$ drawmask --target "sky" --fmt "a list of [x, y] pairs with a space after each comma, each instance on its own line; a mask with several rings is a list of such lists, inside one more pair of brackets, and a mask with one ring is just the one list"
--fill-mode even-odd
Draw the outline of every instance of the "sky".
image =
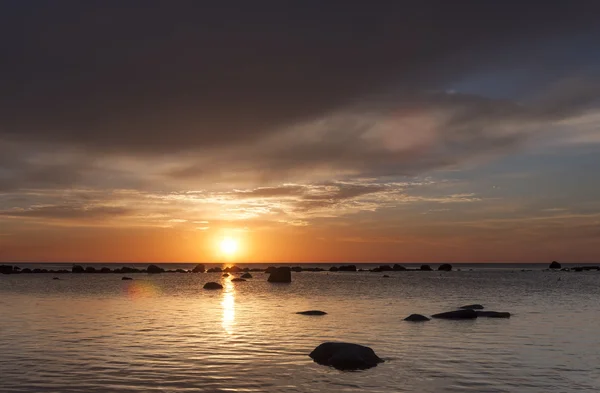
[[[0, 1], [0, 261], [250, 262], [600, 262], [600, 23], [600, 2], [589, 0], [540, 2], [530, 1], [231, 1]], [[238, 244], [235, 255], [224, 255], [218, 244], [227, 237]]]

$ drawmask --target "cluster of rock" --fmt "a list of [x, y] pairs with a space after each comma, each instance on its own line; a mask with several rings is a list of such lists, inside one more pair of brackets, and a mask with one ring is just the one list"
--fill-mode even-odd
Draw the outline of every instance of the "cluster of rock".
[[[477, 304], [471, 304], [460, 307], [456, 310], [435, 314], [431, 315], [431, 318], [442, 319], [460, 320], [467, 319], [475, 319], [479, 317], [498, 318], [510, 318], [511, 316], [510, 312], [482, 311], [484, 306]], [[411, 314], [403, 320], [407, 321], [416, 322], [428, 321], [431, 319], [421, 314]]]

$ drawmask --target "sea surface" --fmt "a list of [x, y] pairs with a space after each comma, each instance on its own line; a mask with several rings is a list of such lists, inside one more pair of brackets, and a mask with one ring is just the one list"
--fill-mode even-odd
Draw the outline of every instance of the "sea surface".
[[[192, 274], [133, 274], [134, 281], [121, 281], [120, 274], [64, 274], [54, 281], [51, 274], [0, 275], [0, 392], [55, 392], [59, 393], [130, 392], [600, 392], [600, 272], [543, 272], [544, 265], [453, 265], [462, 271], [444, 272], [386, 272], [391, 278], [383, 278], [383, 273], [317, 272], [292, 273], [292, 284], [268, 284], [266, 273], [252, 273], [254, 278], [236, 284], [216, 273]], [[368, 345], [387, 362], [365, 371], [344, 372], [314, 363], [307, 355], [320, 343], [334, 340]], [[434, 320], [420, 324], [402, 321], [411, 313], [433, 314], [471, 303], [481, 303], [489, 310], [512, 312], [511, 319]], [[207, 281], [220, 281], [225, 287], [220, 292], [201, 289]], [[298, 315], [294, 312], [312, 309], [327, 311], [328, 315], [316, 317]], [[194, 266], [178, 264], [161, 266], [187, 269]], [[50, 264], [44, 268], [57, 269], [66, 265]], [[37, 267], [41, 265], [17, 264], [22, 267]]]

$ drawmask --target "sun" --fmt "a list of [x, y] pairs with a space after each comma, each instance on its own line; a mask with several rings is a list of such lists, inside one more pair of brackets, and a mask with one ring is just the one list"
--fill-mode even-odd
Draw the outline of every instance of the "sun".
[[223, 239], [220, 243], [220, 250], [225, 254], [229, 256], [232, 256], [237, 251], [238, 247], [238, 242], [234, 239], [228, 237]]

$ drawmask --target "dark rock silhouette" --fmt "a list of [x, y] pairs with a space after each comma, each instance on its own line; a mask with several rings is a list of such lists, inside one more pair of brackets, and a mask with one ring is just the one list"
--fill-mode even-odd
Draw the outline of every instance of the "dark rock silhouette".
[[477, 316], [479, 317], [500, 318], [510, 318], [511, 314], [508, 312], [485, 311], [476, 311]]
[[85, 269], [80, 265], [73, 265], [71, 271], [73, 273], [84, 273], [85, 271]]
[[560, 269], [562, 268], [561, 264], [556, 261], [553, 261], [549, 266], [550, 269]]
[[120, 280], [133, 280], [133, 278], [125, 276]]
[[391, 266], [387, 265], [382, 265], [380, 266], [379, 267], [379, 271], [391, 271], [394, 269]]
[[290, 283], [291, 281], [291, 269], [288, 267], [280, 267], [271, 273], [268, 279], [268, 282], [275, 283]]
[[102, 267], [100, 270], [100, 273], [110, 273], [112, 272], [110, 268], [106, 267]]
[[221, 284], [214, 282], [207, 282], [203, 287], [204, 289], [211, 290], [223, 289], [223, 287]]
[[419, 314], [412, 314], [410, 315], [403, 320], [407, 321], [418, 322], [428, 321], [431, 319], [427, 317]]
[[234, 278], [230, 281], [235, 282], [244, 282], [247, 280], [243, 278]]
[[85, 268], [85, 273], [96, 273], [96, 269], [93, 267], [88, 266], [88, 267]]
[[222, 269], [219, 267], [215, 267], [208, 269], [207, 273], [208, 272], [211, 273], [218, 272], [222, 272]]
[[333, 266], [329, 268], [329, 271], [332, 272], [338, 272], [339, 270], [339, 268], [335, 266]]
[[203, 264], [197, 264], [192, 270], [193, 273], [204, 273], [205, 271], [205, 265]]
[[357, 270], [356, 266], [354, 265], [343, 265], [338, 268], [338, 271], [352, 272], [356, 272]]
[[459, 307], [459, 309], [465, 309], [480, 310], [484, 309], [484, 306], [479, 304], [469, 304], [471, 305], [467, 305]]
[[299, 266], [294, 266], [296, 267], [292, 267], [291, 270], [295, 272], [302, 272], [303, 270], [303, 268]]
[[253, 278], [253, 276], [249, 273], [245, 273], [240, 277], [246, 279]]
[[176, 269], [175, 272], [178, 273], [188, 273], [188, 271], [183, 269]]
[[60, 278], [58, 277], [54, 277], [51, 279], [56, 280], [60, 280]]
[[448, 264], [443, 264], [438, 267], [438, 271], [451, 271], [452, 269], [452, 265]]
[[306, 311], [296, 312], [296, 314], [314, 316], [319, 316], [326, 315], [327, 313], [323, 311], [317, 310], [310, 310]]
[[408, 270], [403, 266], [398, 264], [394, 264], [393, 266], [393, 270], [396, 271], [403, 271]]
[[32, 270], [29, 268], [26, 268], [22, 269], [21, 273], [26, 273], [24, 274], [32, 273]]
[[377, 268], [374, 268], [369, 271], [371, 272], [381, 272], [381, 270], [378, 266]]
[[445, 319], [473, 319], [477, 318], [477, 312], [471, 309], [460, 309], [462, 310], [451, 311], [432, 315], [432, 318]]
[[229, 277], [229, 274], [228, 273], [224, 273], [223, 275], [222, 273], [222, 277]]
[[223, 269], [224, 272], [237, 273], [242, 271], [242, 269], [237, 266], [233, 265], [235, 266], [229, 267], [225, 267], [227, 268]]
[[[141, 270], [136, 268], [126, 267], [122, 267], [119, 272], [120, 273], [126, 273], [124, 274], [131, 273], [140, 273], [143, 271]], [[151, 266], [153, 266], [161, 270], [160, 272], [158, 271], [156, 272], [159, 273], [163, 271], [165, 271], [164, 270], [154, 265], [150, 265], [148, 268], [149, 270]], [[151, 273], [149, 272], [151, 271], [147, 270], [148, 273]], [[117, 270], [113, 271], [116, 272], [117, 272]]]
[[13, 266], [9, 265], [0, 265], [0, 273], [3, 274], [12, 274], [14, 269], [13, 270]]
[[154, 274], [162, 273], [166, 270], [155, 265], [149, 265], [146, 270], [147, 270], [147, 273]]
[[327, 342], [320, 345], [312, 351], [309, 355], [314, 361], [320, 364], [330, 366], [340, 370], [352, 370], [365, 369], [377, 366], [376, 365], [385, 361], [378, 357], [372, 349], [368, 347], [352, 343], [334, 342]]
[[269, 273], [270, 274], [277, 270], [278, 268], [274, 266], [269, 266], [265, 271], [265, 273]]
[[433, 269], [428, 265], [421, 265], [420, 270], [423, 271], [432, 271]]
[[383, 275], [383, 278], [390, 278], [390, 276], [388, 275]]

